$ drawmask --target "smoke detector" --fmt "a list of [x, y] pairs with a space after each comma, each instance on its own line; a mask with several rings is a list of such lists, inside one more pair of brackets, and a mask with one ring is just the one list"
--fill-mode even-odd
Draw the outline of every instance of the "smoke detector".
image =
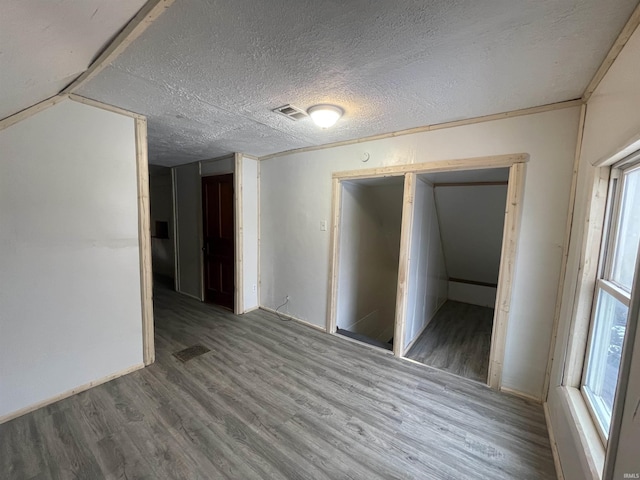
[[304, 110], [289, 104], [276, 108], [271, 111], [282, 115], [294, 121], [302, 119], [308, 116]]

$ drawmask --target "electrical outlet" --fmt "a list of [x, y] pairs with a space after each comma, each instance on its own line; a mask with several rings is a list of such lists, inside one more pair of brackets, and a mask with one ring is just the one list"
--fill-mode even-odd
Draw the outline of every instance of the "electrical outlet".
[[327, 222], [326, 220], [322, 220], [320, 223], [320, 230], [323, 231], [327, 231]]
[[289, 295], [286, 295], [285, 300], [287, 303], [290, 299]]
[[257, 290], [257, 285], [255, 284], [253, 284], [252, 289], [253, 292], [256, 292]]

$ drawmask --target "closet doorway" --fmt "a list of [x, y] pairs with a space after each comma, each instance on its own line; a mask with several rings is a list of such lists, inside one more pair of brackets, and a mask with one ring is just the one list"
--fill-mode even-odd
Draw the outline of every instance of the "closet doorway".
[[392, 350], [395, 327], [396, 305], [404, 182], [402, 177], [386, 177], [343, 182], [342, 199], [340, 251], [340, 286], [337, 300], [336, 333], [388, 350]]
[[418, 174], [416, 180], [410, 259], [409, 295], [405, 329], [404, 357], [473, 380], [487, 384], [492, 331], [502, 246], [509, 168]]
[[377, 168], [334, 174], [330, 277], [327, 331], [392, 351], [394, 355], [415, 361], [500, 388], [522, 203], [526, 153]]

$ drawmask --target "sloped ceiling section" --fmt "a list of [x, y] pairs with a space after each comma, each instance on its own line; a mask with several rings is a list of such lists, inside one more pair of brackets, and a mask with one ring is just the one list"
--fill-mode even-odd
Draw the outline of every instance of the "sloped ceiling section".
[[1, 0], [0, 7], [0, 119], [4, 118], [57, 94], [83, 72], [99, 53], [128, 22], [144, 4], [146, 0], [61, 0], [53, 1], [31, 0]]
[[[260, 156], [295, 148], [329, 143], [419, 126], [479, 116], [579, 98], [638, 2], [634, 0], [354, 0], [350, 1], [276, 0], [186, 0], [174, 3], [123, 55], [77, 93], [149, 116], [150, 162], [173, 165], [238, 151]], [[332, 130], [320, 131], [307, 119], [295, 123], [270, 111], [289, 102], [304, 109], [323, 101], [343, 106], [347, 113]]]
[[507, 192], [507, 185], [482, 185], [478, 183], [507, 182], [509, 174], [509, 168], [437, 173], [421, 175], [420, 178], [434, 185], [434, 194], [447, 274], [452, 278], [478, 282], [497, 283], [500, 261]]

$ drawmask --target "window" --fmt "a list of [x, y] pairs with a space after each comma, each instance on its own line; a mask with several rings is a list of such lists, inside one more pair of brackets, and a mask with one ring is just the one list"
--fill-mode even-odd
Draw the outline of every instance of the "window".
[[640, 236], [640, 162], [637, 155], [633, 163], [627, 162], [612, 169], [609, 191], [608, 208], [603, 246], [600, 258], [599, 274], [596, 284], [586, 365], [582, 381], [582, 392], [605, 444], [608, 437], [620, 365], [622, 348], [627, 325], [627, 319]]

